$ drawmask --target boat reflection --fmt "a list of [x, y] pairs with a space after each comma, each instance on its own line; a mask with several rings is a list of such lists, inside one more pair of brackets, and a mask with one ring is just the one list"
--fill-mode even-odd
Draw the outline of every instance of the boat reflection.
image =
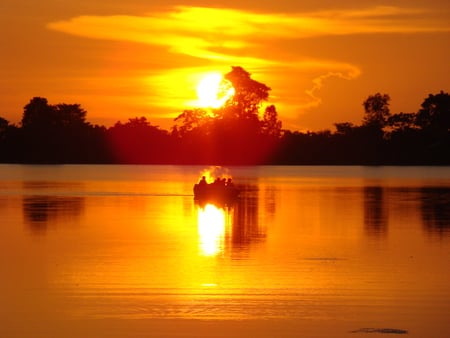
[[[199, 240], [201, 253], [206, 256], [214, 256], [220, 254], [226, 254], [232, 259], [241, 259], [248, 256], [249, 250], [252, 245], [265, 240], [266, 236], [266, 227], [259, 224], [261, 220], [259, 206], [260, 191], [257, 185], [240, 185], [241, 194], [233, 203], [225, 204], [211, 200], [207, 202], [202, 202], [196, 201]], [[269, 203], [267, 210], [264, 210], [263, 214], [272, 214], [274, 206]]]

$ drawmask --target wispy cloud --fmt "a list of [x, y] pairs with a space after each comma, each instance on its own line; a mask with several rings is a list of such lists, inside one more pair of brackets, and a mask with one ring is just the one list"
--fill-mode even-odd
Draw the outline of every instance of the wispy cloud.
[[233, 51], [256, 43], [276, 39], [298, 39], [329, 35], [342, 35], [380, 33], [405, 33], [450, 31], [450, 23], [437, 20], [423, 20], [424, 11], [419, 9], [381, 6], [366, 9], [325, 11], [287, 14], [283, 13], [257, 13], [233, 9], [227, 9], [179, 6], [163, 12], [140, 16], [115, 15], [109, 16], [81, 16], [66, 20], [49, 23], [47, 28], [75, 35], [91, 38], [130, 41], [148, 44], [167, 46], [173, 51], [198, 57], [217, 58], [219, 53], [212, 53], [211, 50], [218, 47]]

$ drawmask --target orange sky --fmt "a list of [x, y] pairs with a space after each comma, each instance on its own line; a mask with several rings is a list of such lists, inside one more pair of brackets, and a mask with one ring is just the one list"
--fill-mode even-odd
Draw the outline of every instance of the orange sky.
[[416, 112], [427, 95], [442, 90], [450, 92], [450, 4], [447, 0], [431, 1], [420, 0], [387, 2], [359, 0], [330, 1], [284, 1], [240, 0], [239, 5], [225, 1], [185, 1], [107, 0], [69, 2], [57, 0], [2, 0], [0, 15], [0, 75], [0, 116], [15, 124], [20, 121], [24, 107], [33, 96], [46, 97], [50, 103], [78, 103], [88, 111], [87, 119], [91, 122], [108, 126], [135, 116], [145, 116], [154, 124], [169, 129], [174, 118], [196, 98], [195, 88], [202, 73], [213, 71], [226, 73], [234, 66], [241, 66], [252, 74], [253, 78], [271, 87], [271, 103], [275, 104], [285, 128], [293, 130], [312, 130], [333, 129], [334, 122], [361, 122], [363, 111], [362, 102], [369, 95], [379, 92], [391, 95], [391, 112]]

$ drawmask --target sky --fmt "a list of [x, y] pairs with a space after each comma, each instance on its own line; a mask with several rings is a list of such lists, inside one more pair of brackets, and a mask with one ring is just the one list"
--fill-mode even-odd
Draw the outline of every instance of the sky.
[[375, 1], [359, 0], [270, 1], [262, 0], [218, 1], [127, 0], [82, 0], [74, 1], [52, 0], [2, 0], [0, 7], [0, 116], [12, 123], [20, 123], [24, 106], [35, 96], [47, 98], [50, 104], [79, 103], [87, 112], [87, 121], [109, 127], [118, 121], [126, 122], [130, 118], [144, 116], [153, 124], [169, 130], [173, 124], [173, 119], [186, 109], [190, 109], [196, 97], [196, 86], [203, 75], [209, 72], [229, 73], [232, 66], [240, 66], [251, 73], [252, 78], [271, 87], [269, 103], [275, 105], [284, 128], [303, 131], [334, 130], [334, 123], [349, 122], [360, 124], [364, 114], [362, 103], [368, 96], [380, 92], [391, 96], [391, 113], [417, 112], [426, 96], [450, 90], [450, 2], [446, 0]]

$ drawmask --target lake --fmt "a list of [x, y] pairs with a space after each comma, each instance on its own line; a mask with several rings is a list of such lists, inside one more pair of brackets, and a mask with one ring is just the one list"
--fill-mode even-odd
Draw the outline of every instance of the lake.
[[[17, 165], [0, 165], [0, 337], [306, 337], [370, 337], [400, 335], [411, 337], [450, 337], [450, 167], [275, 166], [211, 168], [201, 166]], [[238, 200], [228, 205], [197, 204], [191, 189], [205, 170], [230, 176], [241, 191]]]

